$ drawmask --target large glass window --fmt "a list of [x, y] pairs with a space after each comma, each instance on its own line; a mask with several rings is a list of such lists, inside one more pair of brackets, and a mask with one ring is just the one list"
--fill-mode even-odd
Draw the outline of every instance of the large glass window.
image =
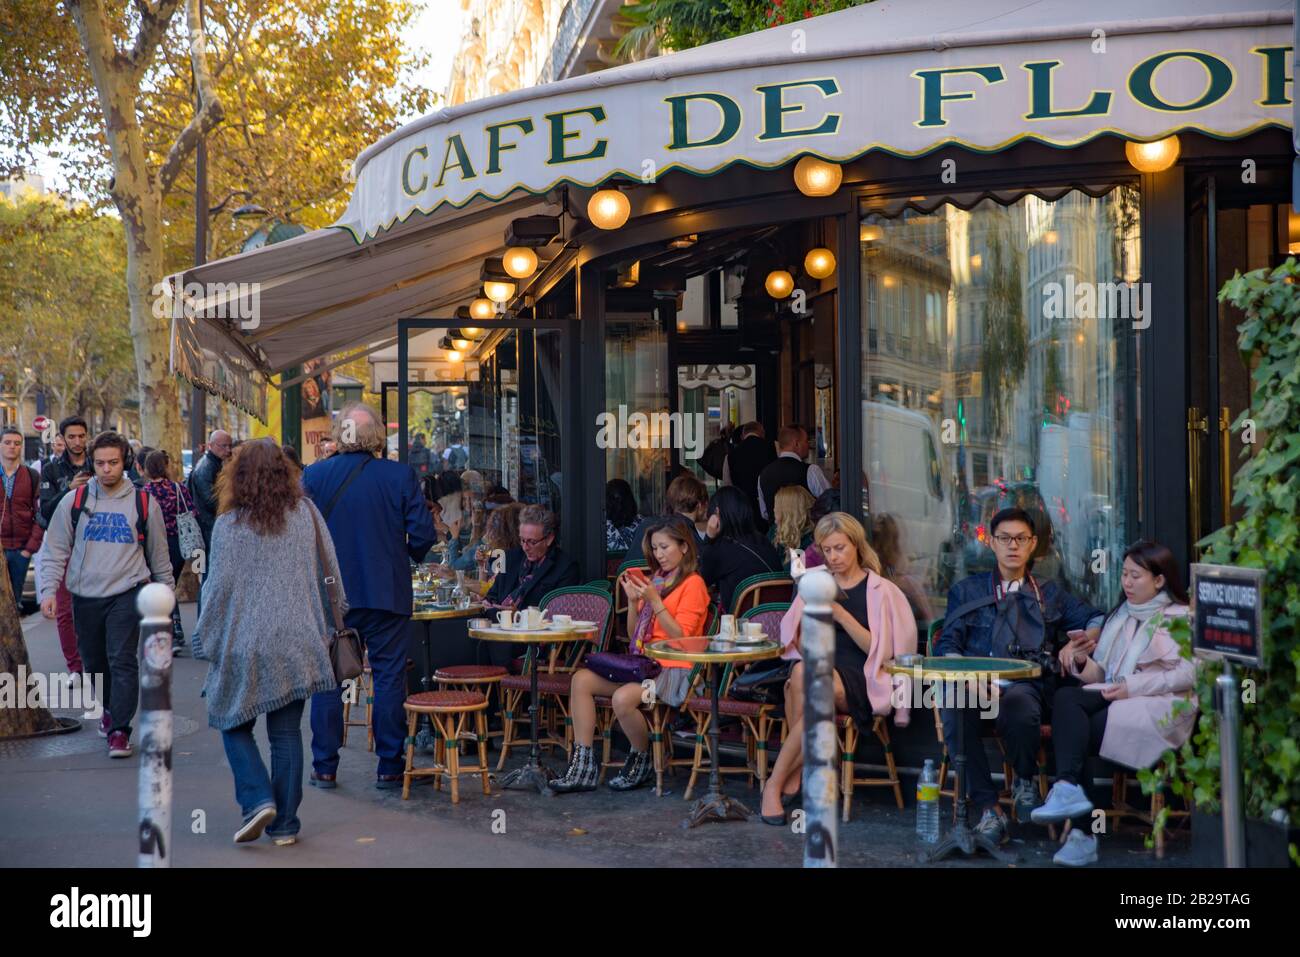
[[641, 515], [658, 515], [664, 510], [666, 483], [671, 461], [671, 436], [663, 433], [662, 423], [669, 410], [669, 392], [666, 331], [657, 310], [652, 308], [644, 312], [609, 312], [606, 316], [606, 359], [605, 396], [606, 410], [618, 424], [617, 435], [623, 437], [623, 426], [635, 414], [646, 416], [652, 433], [633, 441], [609, 442], [605, 451], [607, 480], [624, 479], [630, 484]]
[[1058, 580], [1103, 608], [1118, 596], [1120, 556], [1130, 537], [1126, 519], [1137, 476], [1126, 459], [1128, 430], [1137, 426], [1125, 387], [1128, 379], [1126, 337], [1148, 303], [1140, 287], [1138, 192], [1134, 186], [1054, 191], [1052, 199], [1027, 194], [1005, 204], [972, 196], [866, 201], [862, 211], [862, 403], [864, 508], [886, 565], [907, 592], [923, 624], [943, 617], [948, 587], [957, 579], [996, 567], [988, 542], [990, 518], [1001, 508], [1015, 504], [1031, 511], [1040, 527], [1034, 574]]

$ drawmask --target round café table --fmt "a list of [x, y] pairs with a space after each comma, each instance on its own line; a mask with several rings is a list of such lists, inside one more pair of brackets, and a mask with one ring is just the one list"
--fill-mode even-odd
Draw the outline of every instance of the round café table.
[[722, 676], [725, 668], [716, 666], [770, 659], [778, 656], [783, 648], [779, 643], [767, 638], [757, 641], [735, 641], [718, 636], [688, 637], [655, 640], [645, 646], [646, 656], [662, 661], [686, 662], [704, 665], [710, 689], [712, 719], [708, 733], [710, 752], [709, 786], [705, 795], [697, 800], [684, 824], [690, 829], [708, 821], [745, 820], [752, 813], [741, 802], [724, 795], [719, 770], [719, 715], [718, 706]]
[[[433, 632], [441, 626], [434, 623], [461, 621], [480, 616], [486, 607], [481, 603], [474, 603], [466, 608], [442, 607], [427, 607], [422, 610], [418, 604], [411, 616], [412, 630], [417, 633], [423, 665], [419, 681], [420, 691], [434, 690], [433, 674], [437, 667], [442, 667], [444, 663], [434, 664], [431, 650], [435, 642]], [[421, 715], [420, 726], [416, 735], [415, 746], [422, 751], [430, 750], [435, 743], [430, 720], [428, 715]], [[440, 639], [455, 637], [449, 634], [439, 636], [438, 645], [450, 644]], [[452, 656], [458, 659], [465, 656], [463, 652]], [[467, 639], [461, 637], [461, 644], [465, 644]], [[457, 660], [457, 664], [472, 662]], [[408, 682], [408, 690], [412, 690]]]
[[558, 627], [545, 627], [536, 629], [504, 628], [497, 624], [490, 623], [477, 627], [471, 625], [468, 630], [469, 636], [480, 640], [506, 642], [526, 645], [528, 666], [530, 675], [530, 745], [529, 758], [523, 766], [506, 774], [499, 782], [501, 788], [534, 790], [553, 797], [549, 782], [556, 774], [540, 762], [538, 715], [539, 705], [538, 678], [540, 651], [541, 646], [585, 640], [594, 637], [598, 631], [597, 625]]
[[[1041, 670], [1038, 664], [1018, 659], [949, 656], [945, 657], [919, 656], [916, 662], [905, 665], [893, 661], [885, 663], [884, 670], [891, 675], [906, 675], [919, 682], [940, 682], [950, 686], [981, 681], [1029, 679], [1039, 677]], [[937, 862], [957, 851], [970, 858], [982, 850], [1001, 862], [1013, 863], [1016, 858], [1000, 849], [989, 839], [972, 831], [966, 819], [967, 808], [965, 790], [965, 715], [958, 713], [956, 734], [956, 754], [951, 758], [955, 775], [956, 813], [957, 822], [951, 833], [929, 853], [928, 862]], [[953, 702], [959, 700], [954, 693]]]

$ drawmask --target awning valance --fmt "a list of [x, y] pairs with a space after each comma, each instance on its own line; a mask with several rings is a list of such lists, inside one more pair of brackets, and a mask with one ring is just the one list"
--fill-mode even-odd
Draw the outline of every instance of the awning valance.
[[706, 176], [735, 163], [772, 168], [808, 152], [842, 162], [875, 150], [913, 157], [950, 144], [992, 152], [1026, 139], [1068, 148], [1107, 133], [1147, 141], [1186, 129], [1231, 138], [1268, 126], [1290, 127], [1291, 4], [1285, 0], [1038, 0], [880, 0], [861, 6], [668, 56], [444, 109], [396, 131], [362, 153], [355, 166], [356, 187], [345, 215], [337, 222], [361, 242], [412, 216], [479, 197], [502, 198], [521, 188], [539, 194], [560, 182], [592, 187], [615, 175], [646, 182], [675, 168]]

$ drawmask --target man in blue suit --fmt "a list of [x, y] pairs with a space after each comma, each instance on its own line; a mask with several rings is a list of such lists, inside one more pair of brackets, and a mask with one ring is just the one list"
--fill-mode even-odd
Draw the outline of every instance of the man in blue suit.
[[[436, 540], [433, 521], [414, 472], [407, 466], [381, 458], [387, 442], [383, 423], [371, 409], [357, 403], [345, 408], [333, 428], [338, 453], [305, 469], [303, 479], [305, 489], [324, 516], [333, 539], [349, 609], [344, 623], [358, 632], [365, 644], [374, 682], [373, 728], [378, 764], [376, 786], [382, 789], [400, 788], [404, 769], [406, 632], [413, 607], [410, 561], [422, 561]], [[313, 695], [311, 714], [313, 766], [310, 782], [317, 787], [335, 788], [343, 730], [342, 697], [338, 690]]]

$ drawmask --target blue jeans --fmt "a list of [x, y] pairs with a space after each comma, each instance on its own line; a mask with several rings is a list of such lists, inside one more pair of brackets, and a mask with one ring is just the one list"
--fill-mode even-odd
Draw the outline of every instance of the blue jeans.
[[273, 806], [278, 813], [266, 830], [267, 834], [278, 837], [296, 835], [301, 828], [297, 812], [302, 799], [304, 755], [301, 728], [305, 699], [296, 701], [266, 715], [271, 752], [271, 769], [269, 777], [253, 732], [255, 720], [222, 732], [223, 743], [235, 781], [235, 793], [245, 821], [262, 807]]
[[22, 597], [27, 573], [31, 558], [21, 555], [22, 549], [4, 549], [5, 557], [14, 598], [21, 612]]
[[[350, 610], [345, 617], [346, 625], [357, 630], [365, 646], [374, 683], [374, 700], [372, 720], [379, 775], [400, 775], [405, 767], [406, 722], [403, 707], [406, 695], [407, 635], [409, 616], [382, 610], [361, 608]], [[313, 695], [311, 715], [313, 766], [318, 774], [336, 775], [343, 730], [342, 691], [336, 689]]]

